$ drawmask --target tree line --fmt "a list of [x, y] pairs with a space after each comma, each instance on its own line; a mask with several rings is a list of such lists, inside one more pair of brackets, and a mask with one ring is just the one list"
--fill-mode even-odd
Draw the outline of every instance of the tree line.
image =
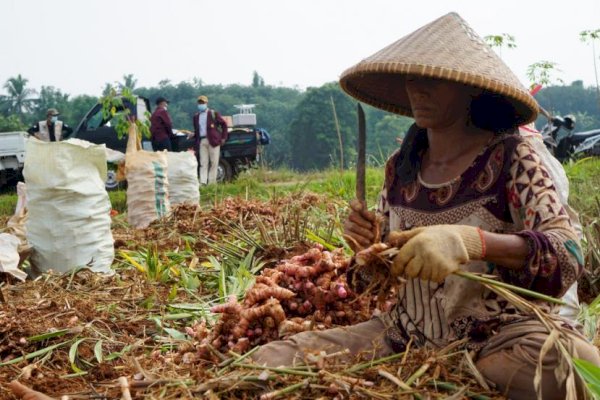
[[[175, 83], [165, 80], [152, 87], [137, 87], [137, 81], [132, 74], [125, 75], [121, 82], [105, 85], [105, 94], [114, 87], [118, 88], [129, 87], [135, 94], [148, 98], [153, 108], [156, 97], [163, 96], [170, 100], [169, 112], [177, 129], [192, 129], [192, 117], [196, 109], [196, 99], [201, 93], [209, 97], [209, 106], [225, 115], [236, 114], [236, 104], [254, 104], [259, 127], [265, 128], [271, 134], [272, 142], [265, 149], [265, 159], [271, 167], [285, 166], [300, 170], [319, 169], [331, 166], [339, 166], [342, 151], [345, 167], [351, 167], [356, 158], [357, 116], [356, 101], [342, 91], [336, 81], [305, 89], [269, 86], [258, 73], [254, 73], [251, 85], [206, 85], [200, 79]], [[26, 78], [19, 75], [7, 80], [3, 87], [6, 94], [0, 96], [0, 131], [23, 130], [30, 124], [45, 119], [46, 110], [52, 106], [61, 112], [61, 119], [74, 127], [98, 101], [100, 96], [80, 95], [72, 96], [52, 86], [44, 86], [38, 91], [28, 87]], [[568, 85], [555, 85], [544, 88], [535, 96], [542, 106], [556, 115], [574, 114], [577, 120], [577, 131], [600, 128], [600, 107], [595, 87], [585, 87], [581, 81], [576, 81]], [[396, 115], [367, 106], [365, 110], [367, 122], [367, 150], [369, 163], [379, 165], [399, 146], [397, 139], [402, 137], [412, 123], [412, 119]], [[546, 121], [540, 117], [536, 124], [539, 130]]]

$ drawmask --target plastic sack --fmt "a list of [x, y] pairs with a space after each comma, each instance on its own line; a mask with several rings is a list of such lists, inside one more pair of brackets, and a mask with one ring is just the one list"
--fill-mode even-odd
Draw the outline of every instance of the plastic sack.
[[150, 223], [167, 215], [170, 211], [167, 156], [164, 152], [157, 153], [140, 150], [140, 145], [135, 124], [130, 124], [125, 162], [125, 174], [128, 184], [127, 193], [128, 223], [133, 227], [142, 229], [148, 227]]
[[108, 163], [112, 163], [117, 164], [123, 162], [125, 158], [125, 154], [119, 151], [108, 148], [105, 148], [106, 155]]
[[106, 158], [104, 145], [97, 145], [77, 139], [72, 139], [62, 142], [43, 142], [36, 139], [29, 139], [26, 145], [26, 156], [23, 174], [27, 183], [28, 217], [26, 225], [28, 242], [34, 247], [31, 257], [32, 272], [36, 273], [50, 269], [60, 272], [65, 272], [77, 267], [88, 266], [93, 272], [112, 273], [111, 267], [114, 257], [114, 250], [110, 216], [111, 204], [104, 186], [104, 180], [106, 176]]
[[196, 158], [194, 154], [186, 151], [186, 152], [166, 152], [168, 164], [169, 198], [171, 205], [187, 203], [190, 204], [198, 204], [200, 199], [199, 188], [199, 182], [197, 173], [198, 165]]
[[19, 269], [19, 265], [20, 257], [18, 249], [21, 240], [12, 234], [4, 233], [0, 233], [0, 272], [6, 273], [22, 281], [26, 279], [27, 275], [25, 272]]
[[28, 244], [26, 235], [27, 207], [26, 186], [24, 182], [18, 182], [17, 187], [17, 191], [18, 199], [14, 215], [8, 220], [6, 232], [16, 236], [20, 241], [18, 249], [19, 253], [25, 253], [32, 247]]

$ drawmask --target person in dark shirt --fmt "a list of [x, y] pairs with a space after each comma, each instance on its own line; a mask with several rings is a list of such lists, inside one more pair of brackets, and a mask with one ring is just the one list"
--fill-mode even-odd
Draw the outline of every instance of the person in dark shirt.
[[161, 151], [163, 150], [172, 151], [172, 145], [171, 141], [174, 136], [172, 129], [172, 122], [169, 114], [167, 111], [169, 101], [163, 97], [159, 97], [156, 101], [157, 108], [155, 110], [150, 119], [151, 125], [150, 129], [151, 133], [151, 138], [153, 149], [156, 151]]
[[198, 111], [194, 114], [193, 118], [195, 145], [196, 156], [199, 162], [199, 172], [200, 182], [202, 185], [207, 184], [216, 183], [220, 154], [220, 146], [226, 142], [228, 137], [228, 128], [227, 123], [218, 112], [208, 107], [208, 97], [201, 94], [198, 98]]
[[55, 142], [63, 140], [64, 137], [72, 133], [73, 129], [58, 119], [59, 113], [57, 109], [53, 108], [47, 109], [47, 119], [39, 122], [31, 126], [28, 130], [29, 135], [35, 136], [37, 139], [48, 142]]

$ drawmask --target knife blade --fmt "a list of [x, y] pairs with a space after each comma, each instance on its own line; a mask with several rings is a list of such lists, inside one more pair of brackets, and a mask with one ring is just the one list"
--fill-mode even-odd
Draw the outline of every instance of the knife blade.
[[358, 155], [356, 169], [356, 198], [362, 203], [363, 207], [366, 207], [366, 124], [364, 111], [360, 103], [357, 103], [358, 119], [358, 130], [357, 153]]

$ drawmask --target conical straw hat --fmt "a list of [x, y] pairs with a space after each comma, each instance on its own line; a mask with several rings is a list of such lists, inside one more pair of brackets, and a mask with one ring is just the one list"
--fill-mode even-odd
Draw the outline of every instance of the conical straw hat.
[[341, 87], [350, 95], [363, 102], [384, 110], [408, 116], [412, 116], [409, 100], [405, 89], [405, 80], [407, 75], [435, 78], [457, 82], [483, 89], [504, 96], [515, 108], [515, 124], [525, 124], [536, 119], [538, 108], [538, 104], [508, 67], [495, 53], [468, 25], [457, 13], [449, 13], [397, 41], [345, 71], [340, 78]]

